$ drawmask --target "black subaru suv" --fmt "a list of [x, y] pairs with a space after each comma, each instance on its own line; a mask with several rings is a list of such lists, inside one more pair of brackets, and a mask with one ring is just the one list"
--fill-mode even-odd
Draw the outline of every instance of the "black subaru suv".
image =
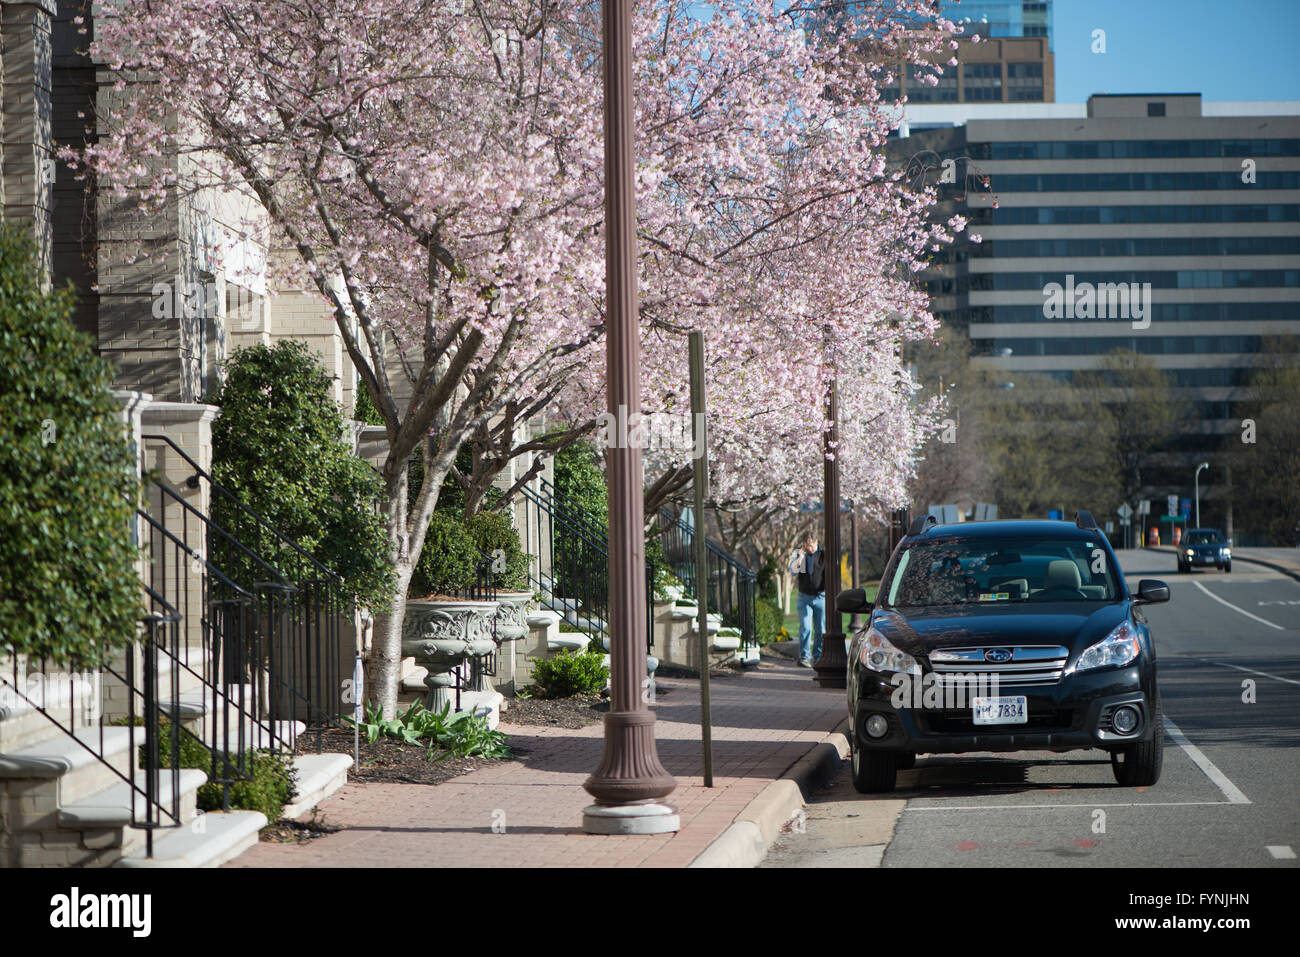
[[1176, 548], [1178, 572], [1184, 574], [1190, 572], [1193, 566], [1205, 566], [1212, 565], [1227, 573], [1231, 573], [1231, 542], [1225, 540], [1217, 529], [1190, 529], [1185, 534], [1180, 545]]
[[892, 791], [898, 769], [912, 767], [918, 753], [1009, 752], [1028, 750], [1066, 751], [1095, 748], [1109, 752], [1116, 781], [1125, 786], [1155, 785], [1162, 768], [1163, 732], [1154, 645], [1140, 606], [1170, 599], [1166, 583], [1142, 579], [1136, 595], [1130, 593], [1111, 548], [1088, 512], [1080, 511], [1074, 521], [992, 521], [939, 526], [928, 516], [915, 520], [891, 557], [873, 605], [859, 588], [839, 593], [836, 608], [845, 613], [871, 612], [867, 626], [854, 635], [849, 649], [848, 684], [853, 782], [862, 794]]

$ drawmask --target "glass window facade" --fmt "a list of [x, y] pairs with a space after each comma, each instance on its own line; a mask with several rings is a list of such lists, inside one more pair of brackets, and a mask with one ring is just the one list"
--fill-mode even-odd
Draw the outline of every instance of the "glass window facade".
[[1270, 204], [1228, 205], [1191, 206], [1143, 205], [1121, 206], [1029, 206], [976, 210], [984, 224], [999, 225], [1055, 225], [1153, 223], [1175, 223], [1300, 222], [1300, 204]]
[[1272, 139], [1234, 139], [1191, 140], [1181, 139], [1149, 140], [1117, 140], [999, 142], [969, 144], [968, 153], [973, 159], [1008, 160], [1163, 158], [1210, 158], [1284, 156], [1300, 156], [1300, 139], [1276, 138]]
[[[1142, 270], [1072, 273], [1076, 289], [1081, 283], [1150, 283], [1153, 288], [1237, 288], [1300, 287], [1300, 269], [1287, 270]], [[1010, 272], [970, 275], [959, 280], [957, 292], [992, 290], [1041, 290], [1051, 283], [1063, 285], [1067, 282], [1065, 272]]]
[[1300, 255], [1300, 236], [1281, 236], [1277, 237], [1161, 237], [1141, 238], [1117, 237], [1078, 239], [989, 239], [969, 246], [971, 258], [1046, 257], [1112, 257], [1157, 256]]
[[[1267, 321], [1274, 320], [1300, 322], [1300, 302], [1287, 302], [1183, 303], [1154, 303], [1151, 307], [1152, 324], [1164, 322], [1203, 322], [1224, 323], [1236, 321]], [[1042, 305], [1019, 305], [974, 306], [967, 311], [972, 323], [1033, 323], [1055, 321], [1044, 316]]]
[[1254, 189], [1300, 189], [1300, 171], [1257, 172], [1255, 184], [1244, 184], [1238, 171], [1215, 172], [1148, 172], [993, 174], [992, 190], [997, 193], [1099, 191], [1155, 191]]

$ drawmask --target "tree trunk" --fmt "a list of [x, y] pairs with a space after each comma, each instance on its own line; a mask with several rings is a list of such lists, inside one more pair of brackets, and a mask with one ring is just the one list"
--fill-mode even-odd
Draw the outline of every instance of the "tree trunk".
[[400, 686], [402, 653], [402, 630], [408, 588], [413, 569], [408, 563], [399, 563], [396, 568], [396, 576], [390, 612], [375, 615], [375, 629], [370, 658], [366, 665], [368, 700], [382, 709], [384, 721], [396, 717], [398, 690]]

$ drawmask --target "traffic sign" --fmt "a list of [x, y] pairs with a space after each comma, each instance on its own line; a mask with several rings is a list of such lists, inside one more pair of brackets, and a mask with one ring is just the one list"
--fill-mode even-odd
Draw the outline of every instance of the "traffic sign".
[[1149, 515], [1151, 512], [1151, 501], [1146, 499], [1139, 501], [1137, 512], [1138, 515]]
[[1166, 515], [1175, 515], [1179, 510], [1179, 497], [1175, 494], [1167, 495], [1167, 502]]
[[1126, 520], [1132, 516], [1134, 510], [1126, 501], [1117, 510], [1117, 514], [1121, 519]]

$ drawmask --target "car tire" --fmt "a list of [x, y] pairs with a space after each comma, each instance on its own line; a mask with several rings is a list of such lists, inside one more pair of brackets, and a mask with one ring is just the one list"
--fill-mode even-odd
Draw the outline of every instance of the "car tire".
[[874, 750], [864, 750], [854, 741], [851, 747], [851, 767], [853, 784], [857, 792], [863, 794], [893, 792], [896, 783], [897, 761], [894, 752]]
[[896, 763], [899, 770], [909, 770], [915, 767], [917, 756], [915, 752], [896, 752], [897, 759]]
[[1112, 769], [1117, 782], [1124, 787], [1147, 787], [1157, 783], [1161, 775], [1163, 760], [1163, 743], [1164, 735], [1161, 700], [1157, 691], [1152, 718], [1153, 728], [1150, 740], [1133, 745], [1121, 751], [1111, 753]]
[[1189, 572], [1189, 568], [1179, 561], [1177, 568], [1177, 572], [1180, 574], [1186, 574]]
[[1224, 573], [1231, 573], [1231, 561], [1229, 561], [1224, 563], [1223, 568]]

